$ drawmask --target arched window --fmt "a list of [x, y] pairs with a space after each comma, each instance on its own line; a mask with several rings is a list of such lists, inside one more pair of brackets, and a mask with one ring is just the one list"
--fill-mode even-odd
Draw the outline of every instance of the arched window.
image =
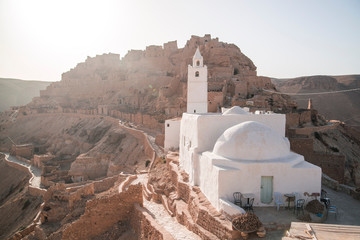
[[197, 70], [195, 73], [195, 77], [199, 77], [199, 72]]
[[200, 61], [198, 59], [196, 62], [196, 66], [200, 66]]

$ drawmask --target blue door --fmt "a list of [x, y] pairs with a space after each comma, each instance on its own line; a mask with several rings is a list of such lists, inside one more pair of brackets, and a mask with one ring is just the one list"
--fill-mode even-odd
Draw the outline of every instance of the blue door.
[[261, 203], [263, 203], [268, 204], [272, 202], [273, 190], [273, 176], [262, 176], [261, 179], [261, 186], [260, 197]]

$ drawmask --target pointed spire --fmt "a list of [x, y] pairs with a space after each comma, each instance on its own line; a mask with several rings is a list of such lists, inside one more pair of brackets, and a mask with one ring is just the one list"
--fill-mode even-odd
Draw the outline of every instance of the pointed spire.
[[195, 59], [201, 59], [202, 57], [200, 51], [198, 46], [194, 56], [192, 57]]
[[200, 52], [199, 47], [198, 47], [193, 57], [193, 66], [196, 67], [203, 67], [203, 58]]
[[313, 109], [312, 103], [312, 99], [310, 97], [308, 101], [308, 105], [307, 109], [311, 110], [312, 109]]

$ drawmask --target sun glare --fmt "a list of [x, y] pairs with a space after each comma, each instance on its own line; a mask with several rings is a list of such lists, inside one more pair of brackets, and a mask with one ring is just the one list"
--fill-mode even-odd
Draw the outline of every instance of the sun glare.
[[[55, 1], [35, 0], [33, 1], [15, 1], [3, 3], [7, 10], [2, 12], [4, 19], [12, 24], [5, 25], [7, 30], [5, 37], [2, 41], [7, 47], [3, 53], [10, 56], [4, 64], [9, 68], [9, 75], [16, 75], [15, 66], [20, 61], [27, 56], [32, 56], [33, 65], [38, 65], [35, 67], [23, 67], [22, 71], [28, 73], [29, 79], [33, 78], [35, 79], [40, 77], [39, 75], [47, 76], [56, 69], [57, 80], [61, 77], [61, 73], [73, 67], [79, 62], [83, 61], [88, 56], [92, 56], [110, 51], [117, 52], [122, 44], [121, 32], [129, 32], [132, 28], [132, 21], [129, 21], [128, 12], [128, 5], [111, 0], [105, 1]], [[16, 53], [11, 63], [11, 57]]]

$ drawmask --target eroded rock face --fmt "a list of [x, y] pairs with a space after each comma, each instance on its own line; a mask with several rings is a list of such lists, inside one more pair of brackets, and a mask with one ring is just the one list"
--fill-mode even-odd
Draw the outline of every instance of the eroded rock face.
[[[176, 41], [166, 43], [162, 46], [149, 46], [144, 50], [131, 50], [121, 61], [119, 55], [110, 53], [97, 56], [92, 58], [88, 57], [85, 62], [79, 64], [73, 69], [63, 74], [60, 82], [53, 83], [28, 105], [27, 111], [46, 112], [65, 112], [69, 109], [81, 109], [88, 112], [109, 115], [114, 110], [131, 113], [138, 112], [154, 115], [165, 114], [164, 118], [181, 115], [186, 109], [187, 65], [192, 63], [192, 58], [198, 46], [208, 68], [209, 96], [209, 111], [218, 111], [220, 107], [233, 105], [239, 103], [233, 100], [243, 100], [249, 99], [256, 95], [266, 94], [262, 92], [262, 88], [275, 89], [269, 77], [257, 77], [256, 67], [252, 61], [242, 53], [236, 45], [220, 42], [218, 38], [212, 39], [209, 34], [203, 37], [193, 36], [187, 42], [184, 48], [178, 48]], [[270, 107], [264, 99], [261, 103], [263, 107]], [[273, 99], [276, 105], [277, 99]], [[285, 100], [281, 97], [280, 102]]]

